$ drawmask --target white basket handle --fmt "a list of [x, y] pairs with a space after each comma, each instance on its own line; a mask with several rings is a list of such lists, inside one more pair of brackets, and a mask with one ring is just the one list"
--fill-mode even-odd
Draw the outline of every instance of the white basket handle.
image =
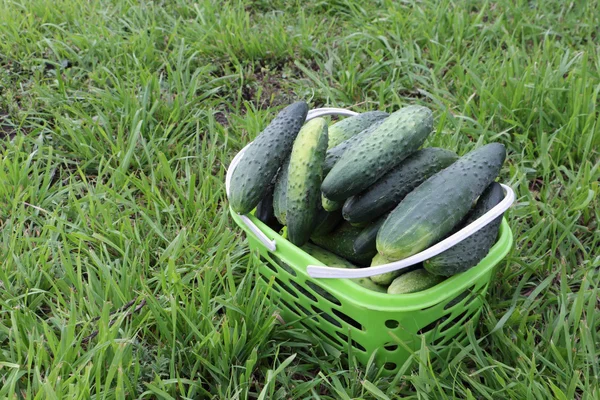
[[307, 272], [309, 276], [317, 278], [358, 278], [367, 277], [403, 269], [433, 257], [452, 247], [473, 234], [503, 214], [512, 204], [515, 198], [514, 191], [507, 185], [501, 184], [505, 191], [505, 198], [493, 208], [464, 228], [443, 240], [423, 251], [407, 258], [386, 264], [371, 267], [351, 269], [336, 268], [311, 265], [307, 266]]
[[[314, 265], [308, 265], [307, 270], [308, 275], [315, 278], [359, 278], [372, 276], [403, 269], [433, 257], [452, 247], [473, 234], [503, 214], [513, 203], [515, 199], [514, 191], [509, 186], [501, 184], [505, 191], [505, 198], [493, 208], [464, 228], [431, 247], [405, 259], [386, 264], [371, 267], [351, 269], [338, 268]], [[239, 214], [242, 221], [257, 237], [270, 252], [276, 251], [276, 241], [270, 239], [245, 215]], [[326, 115], [334, 115], [353, 116], [359, 113], [341, 108], [318, 108], [308, 111], [306, 121]], [[226, 173], [226, 193], [229, 198], [231, 176], [251, 141], [233, 159]]]

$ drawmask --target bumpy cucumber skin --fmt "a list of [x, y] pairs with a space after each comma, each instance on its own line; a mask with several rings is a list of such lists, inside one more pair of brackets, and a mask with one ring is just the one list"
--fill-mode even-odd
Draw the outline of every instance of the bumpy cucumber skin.
[[282, 227], [275, 216], [274, 212], [273, 201], [275, 181], [269, 187], [266, 194], [256, 207], [255, 216], [257, 218], [268, 226], [275, 231], [279, 231]]
[[351, 196], [359, 193], [367, 188], [417, 150], [423, 143], [432, 130], [433, 126], [433, 119], [431, 110], [421, 106], [408, 106], [397, 111], [388, 117], [369, 135], [343, 153], [324, 180], [321, 189], [327, 198], [336, 201], [344, 200]]
[[229, 198], [230, 205], [235, 212], [245, 214], [253, 210], [264, 196], [269, 185], [286, 158], [290, 154], [294, 141], [306, 118], [308, 110], [307, 103], [300, 101], [292, 104], [283, 109], [247, 148], [232, 174]]
[[373, 221], [362, 230], [355, 240], [353, 246], [355, 252], [359, 253], [363, 253], [372, 252], [376, 251], [376, 241], [377, 233], [385, 221], [387, 215], [384, 215]]
[[277, 175], [274, 189], [273, 200], [273, 207], [275, 216], [281, 225], [286, 225], [287, 201], [287, 190], [289, 167], [290, 158], [288, 156], [285, 160], [282, 166]]
[[388, 113], [380, 111], [369, 111], [351, 117], [345, 118], [340, 121], [335, 123], [328, 128], [328, 149], [332, 148], [346, 140], [358, 134], [372, 125], [372, 124], [389, 116]]
[[323, 209], [330, 212], [336, 211], [341, 209], [344, 203], [332, 201], [328, 199], [323, 195], [321, 197], [322, 205]]
[[440, 276], [434, 275], [422, 268], [405, 273], [394, 279], [387, 289], [387, 294], [405, 294], [419, 292], [430, 288], [438, 284], [444, 280], [444, 278]]
[[325, 235], [334, 230], [339, 224], [343, 220], [342, 216], [341, 211], [328, 212], [321, 207], [320, 206], [316, 219], [315, 229], [314, 227], [312, 234], [318, 236]]
[[324, 166], [324, 177], [332, 169], [335, 164], [347, 150], [359, 143], [365, 138], [372, 134], [386, 119], [382, 119], [377, 121], [376, 121], [367, 128], [356, 135], [351, 137], [343, 142], [332, 148], [327, 151]]
[[498, 175], [506, 155], [505, 147], [498, 143], [491, 143], [470, 152], [448, 167], [434, 175], [408, 194], [396, 208], [392, 211], [379, 231], [377, 237], [377, 251], [390, 260], [404, 259], [421, 251], [438, 241], [454, 228], [469, 211], [474, 201]]
[[318, 236], [316, 235], [311, 235], [311, 241], [321, 247], [335, 254], [361, 266], [368, 266], [375, 255], [375, 252], [361, 253], [363, 254], [356, 253], [353, 248], [354, 241], [362, 229], [360, 228], [353, 227], [348, 223], [344, 221], [333, 231], [325, 235]]
[[431, 176], [458, 160], [458, 155], [450, 150], [438, 148], [425, 148], [414, 153], [372, 185], [360, 194], [348, 198], [344, 204], [343, 211], [344, 218], [353, 223], [367, 222], [375, 219], [396, 207], [405, 196]]
[[287, 197], [287, 212], [286, 216], [288, 240], [299, 247], [308, 241], [315, 225], [315, 220], [318, 213], [321, 196], [320, 186], [323, 175], [322, 168], [327, 146], [327, 124], [324, 118], [316, 118], [307, 122], [301, 129], [293, 145], [288, 172]]
[[[424, 262], [424, 266], [427, 271], [433, 274], [443, 276], [451, 276], [458, 273], [463, 272], [477, 265], [487, 254], [496, 241], [503, 216], [499, 217], [469, 237], [442, 253]], [[482, 194], [478, 200], [476, 205], [466, 218], [464, 223], [460, 223], [460, 228], [470, 224], [490, 210], [503, 200], [504, 196], [503, 190], [500, 184], [493, 182]]]
[[[328, 251], [310, 243], [307, 243], [300, 248], [327, 266], [335, 268], [357, 268], [357, 266], [342, 258]], [[384, 293], [386, 292], [386, 288], [378, 285], [366, 278], [351, 278], [350, 280], [355, 282], [361, 286], [374, 291]]]

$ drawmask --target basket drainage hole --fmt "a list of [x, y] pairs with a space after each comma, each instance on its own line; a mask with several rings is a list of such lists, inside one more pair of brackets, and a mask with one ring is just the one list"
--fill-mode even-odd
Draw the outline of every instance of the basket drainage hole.
[[338, 332], [335, 333], [346, 343], [350, 342], [353, 348], [357, 349], [364, 352], [367, 350], [361, 344], [352, 339], [348, 339], [350, 338], [346, 335], [342, 333]]
[[280, 300], [283, 305], [291, 312], [296, 315], [298, 315], [297, 309], [296, 311], [289, 303], [284, 300]]
[[297, 283], [293, 281], [290, 281], [291, 284], [300, 292], [305, 296], [314, 302], [317, 302], [317, 298], [315, 296], [300, 285]]
[[440, 318], [439, 318], [422, 328], [418, 330], [418, 334], [423, 334], [428, 332], [434, 329], [435, 327], [446, 319], [446, 317], [442, 317]]
[[318, 308], [313, 305], [312, 308], [318, 315], [330, 323], [339, 328], [343, 327], [342, 326], [340, 322], [325, 312]]
[[277, 263], [281, 268], [294, 277], [298, 276], [297, 275], [297, 274], [290, 265], [289, 265], [281, 260], [281, 259], [274, 255], [271, 255], [271, 256], [276, 264]]
[[434, 346], [438, 346], [442, 344], [446, 341], [446, 337], [445, 335], [441, 335], [431, 342], [431, 345]]
[[388, 343], [384, 345], [384, 348], [389, 351], [395, 351], [398, 347], [398, 345], [394, 343]]
[[390, 371], [395, 370], [397, 366], [396, 363], [390, 362], [386, 362], [384, 366], [385, 369]]
[[[271, 284], [270, 279], [263, 275], [260, 275], [260, 278], [268, 285], [270, 285]], [[281, 290], [275, 285], [271, 285], [271, 290], [272, 288], [275, 292], [279, 292]]]
[[473, 289], [473, 287], [471, 287], [460, 294], [450, 301], [444, 306], [444, 310], [446, 310], [451, 308], [459, 303], [466, 298]]
[[260, 260], [262, 261], [265, 266], [275, 273], [277, 273], [278, 272], [276, 268], [272, 263], [272, 261], [262, 256], [260, 256]]
[[342, 346], [342, 343], [340, 343], [339, 339], [338, 339], [334, 337], [323, 329], [317, 326], [316, 327], [321, 334], [328, 339], [334, 344], [338, 346]]
[[301, 305], [297, 303], [295, 303], [296, 307], [302, 312], [304, 316], [309, 316], [313, 313], [311, 313], [305, 308]]
[[444, 332], [445, 331], [458, 324], [462, 321], [463, 317], [464, 317], [470, 313], [470, 310], [466, 310], [458, 315], [450, 321], [445, 323], [444, 327], [442, 328]]
[[332, 309], [332, 312], [341, 319], [354, 327], [359, 330], [363, 330], [363, 328], [361, 324], [357, 321], [347, 315], [346, 314], [335, 309]]
[[284, 290], [297, 299], [298, 299], [298, 295], [287, 285], [278, 278], [275, 278], [275, 282]]
[[385, 323], [386, 327], [391, 328], [389, 329], [394, 329], [398, 327], [399, 326], [399, 322], [396, 320], [386, 320]]
[[313, 282], [307, 281], [306, 284], [314, 291], [325, 299], [336, 305], [340, 306], [341, 302], [329, 292]]

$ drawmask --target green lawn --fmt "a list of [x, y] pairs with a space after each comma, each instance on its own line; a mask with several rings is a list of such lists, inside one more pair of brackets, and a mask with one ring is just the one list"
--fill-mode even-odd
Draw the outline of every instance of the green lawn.
[[[71, 399], [153, 398], [368, 399], [406, 398], [527, 399], [600, 399], [600, 351], [600, 153], [600, 4], [596, 1], [476, 1], [262, 0], [233, 2], [169, 0], [0, 0], [0, 398]], [[448, 357], [436, 357], [439, 348], [426, 345], [396, 377], [383, 378], [376, 368], [364, 369], [350, 357], [332, 351], [300, 327], [284, 326], [273, 316], [276, 308], [255, 285], [257, 260], [228, 214], [224, 186], [225, 171], [232, 157], [268, 123], [281, 107], [302, 98], [313, 107], [332, 106], [393, 111], [406, 104], [425, 104], [435, 112], [435, 131], [426, 144], [447, 147], [461, 154], [493, 140], [507, 145], [508, 157], [499, 179], [515, 188], [518, 200], [507, 215], [516, 239], [510, 255], [497, 269], [478, 327], [469, 328], [469, 345], [452, 344]]]

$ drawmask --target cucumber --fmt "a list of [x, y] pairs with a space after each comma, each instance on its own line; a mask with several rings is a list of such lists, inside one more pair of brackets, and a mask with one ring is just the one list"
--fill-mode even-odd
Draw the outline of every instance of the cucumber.
[[373, 221], [362, 230], [355, 240], [353, 246], [355, 252], [360, 253], [371, 252], [376, 251], [376, 239], [377, 233], [385, 221], [387, 215], [384, 215], [377, 219], [378, 220]]
[[273, 207], [275, 216], [281, 225], [286, 225], [287, 199], [287, 189], [289, 166], [290, 158], [288, 157], [284, 162], [280, 170], [277, 175], [275, 184], [274, 188], [273, 201]]
[[342, 220], [342, 215], [340, 211], [329, 212], [325, 210], [321, 207], [319, 207], [319, 211], [316, 220], [316, 224], [313, 230], [312, 235], [320, 236], [327, 234], [336, 228]]
[[328, 199], [327, 199], [323, 194], [321, 198], [322, 200], [322, 207], [327, 211], [332, 212], [341, 209], [343, 205], [343, 203], [339, 202], [335, 202]]
[[321, 200], [320, 186], [323, 176], [322, 168], [327, 146], [327, 124], [324, 118], [316, 118], [307, 122], [301, 129], [294, 143], [288, 169], [288, 178], [286, 200], [287, 211], [286, 215], [288, 240], [299, 247], [308, 241], [314, 227]]
[[[444, 252], [425, 261], [424, 266], [427, 271], [433, 274], [443, 276], [450, 276], [467, 270], [475, 266], [487, 255], [497, 238], [502, 216], [499, 217], [469, 237]], [[504, 196], [503, 190], [500, 184], [493, 182], [481, 195], [472, 211], [468, 215], [464, 223], [461, 223], [459, 229], [473, 222], [490, 210], [503, 200]]]
[[[402, 273], [402, 269], [401, 271], [394, 271], [372, 276], [369, 278], [375, 283], [384, 286], [388, 286], [394, 279]], [[371, 266], [375, 266], [387, 264], [391, 262], [391, 261], [387, 259], [378, 253], [377, 253], [372, 260]]]
[[360, 228], [352, 227], [348, 222], [342, 222], [335, 230], [325, 235], [311, 235], [311, 241], [321, 247], [356, 264], [363, 266], [368, 266], [376, 252], [360, 253], [356, 253], [353, 248], [354, 241], [362, 229]]
[[354, 223], [371, 221], [391, 210], [409, 193], [432, 175], [447, 167], [458, 159], [457, 154], [449, 150], [438, 148], [426, 148], [416, 152], [360, 194], [348, 198], [344, 204], [343, 211], [344, 219]]
[[413, 293], [425, 290], [438, 284], [444, 280], [444, 278], [440, 276], [434, 275], [422, 268], [405, 273], [394, 279], [394, 280], [389, 286], [387, 290], [387, 294], [404, 294]]
[[345, 118], [340, 121], [335, 123], [328, 128], [328, 149], [332, 148], [346, 140], [358, 134], [372, 125], [372, 124], [389, 116], [388, 113], [380, 111], [369, 111], [351, 117]]
[[[342, 268], [357, 268], [357, 266], [342, 258], [328, 251], [310, 243], [307, 243], [300, 248], [310, 255], [324, 264], [329, 267]], [[351, 278], [350, 280], [368, 289], [383, 293], [387, 292], [385, 288], [376, 284], [369, 279], [365, 278]]]
[[395, 112], [385, 119], [372, 133], [344, 152], [323, 181], [321, 189], [328, 199], [336, 201], [344, 200], [351, 196], [359, 193], [367, 188], [417, 150], [423, 143], [432, 130], [433, 124], [432, 112], [428, 108], [420, 106], [407, 106]]
[[[377, 284], [387, 287], [395, 278], [403, 274], [423, 267], [421, 262], [417, 264], [398, 270], [385, 273], [377, 275], [371, 276], [370, 279]], [[387, 264], [393, 262], [393, 261], [387, 259], [378, 253], [372, 260], [371, 266], [375, 266]]]
[[329, 149], [326, 154], [325, 162], [324, 167], [324, 173], [325, 175], [332, 169], [335, 164], [347, 150], [355, 145], [374, 132], [386, 119], [382, 119], [375, 122], [370, 126], [356, 135], [351, 137], [343, 142], [334, 147]]
[[244, 215], [254, 209], [265, 195], [268, 187], [286, 158], [291, 152], [294, 141], [306, 118], [308, 110], [308, 104], [301, 101], [291, 104], [282, 110], [246, 149], [236, 168], [232, 173], [229, 200], [231, 206], [234, 211]]
[[273, 197], [274, 187], [275, 181], [269, 187], [266, 194], [256, 207], [255, 216], [261, 221], [274, 230], [278, 232], [282, 227], [275, 216], [273, 205]]
[[390, 260], [399, 260], [418, 253], [438, 241], [454, 228], [469, 211], [474, 201], [498, 175], [506, 155], [505, 147], [499, 143], [491, 143], [470, 152], [448, 167], [432, 176], [406, 196], [396, 208], [392, 211], [379, 231], [377, 237], [377, 251]]

